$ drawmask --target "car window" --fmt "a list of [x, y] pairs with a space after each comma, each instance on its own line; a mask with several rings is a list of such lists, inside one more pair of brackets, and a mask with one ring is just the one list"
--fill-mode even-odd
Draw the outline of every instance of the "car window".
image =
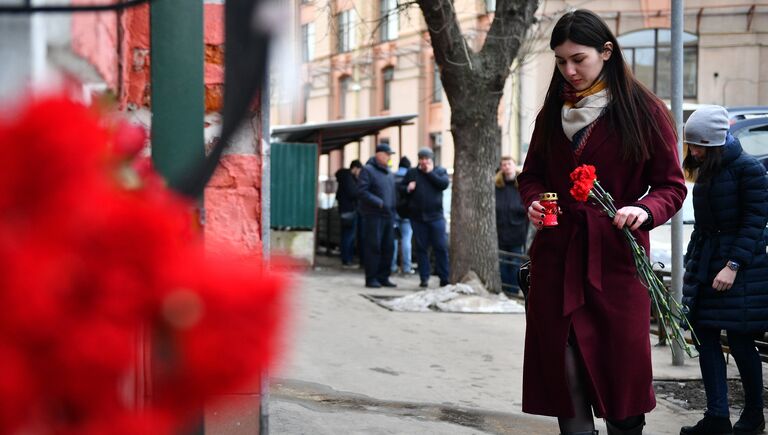
[[739, 140], [744, 150], [749, 154], [756, 156], [768, 155], [768, 125], [761, 125], [741, 130], [737, 132], [736, 136]]

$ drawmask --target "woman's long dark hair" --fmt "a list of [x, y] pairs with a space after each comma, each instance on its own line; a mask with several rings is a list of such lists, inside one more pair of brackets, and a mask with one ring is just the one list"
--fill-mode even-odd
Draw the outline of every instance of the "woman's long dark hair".
[[687, 151], [682, 164], [686, 178], [692, 181], [704, 183], [708, 182], [721, 168], [722, 156], [724, 147], [720, 146], [708, 147], [702, 162], [697, 160], [690, 154], [690, 147]]
[[[661, 137], [661, 126], [658, 120], [650, 114], [660, 110], [667, 116], [660, 122], [668, 122], [674, 132], [674, 122], [669, 111], [660, 100], [634, 77], [626, 64], [618, 42], [603, 20], [593, 12], [583, 9], [570, 12], [561, 17], [556, 24], [551, 35], [550, 46], [551, 50], [569, 40], [574, 43], [595, 48], [601, 54], [607, 41], [613, 44], [611, 57], [605, 62], [601, 76], [606, 84], [611, 96], [605, 115], [610, 118], [610, 126], [617, 129], [622, 139], [621, 146], [622, 158], [638, 162], [648, 159], [652, 154], [654, 141]], [[561, 130], [561, 111], [564, 101], [560, 92], [566, 82], [556, 65], [539, 118], [541, 135], [537, 145], [543, 147], [545, 153], [549, 154], [555, 133]]]

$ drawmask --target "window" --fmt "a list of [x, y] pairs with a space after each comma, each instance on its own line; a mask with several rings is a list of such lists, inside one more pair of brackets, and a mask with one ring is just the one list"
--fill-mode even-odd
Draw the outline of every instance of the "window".
[[440, 71], [438, 65], [433, 60], [433, 72], [432, 95], [432, 102], [442, 102], [442, 94], [443, 90], [440, 75]]
[[302, 106], [303, 114], [303, 121], [305, 124], [308, 120], [308, 106], [312, 87], [311, 83], [306, 83], [303, 88], [303, 108]]
[[496, 0], [485, 0], [486, 11], [489, 13], [494, 12], [496, 7]]
[[433, 151], [434, 156], [433, 159], [435, 166], [441, 166], [442, 142], [442, 132], [434, 132], [429, 134], [430, 147]]
[[355, 18], [352, 10], [347, 10], [337, 14], [338, 46], [338, 51], [340, 53], [349, 51], [355, 48]]
[[339, 110], [338, 112], [339, 118], [346, 118], [346, 105], [347, 97], [349, 92], [352, 79], [348, 76], [344, 76], [339, 81]]
[[383, 88], [382, 103], [382, 110], [386, 111], [390, 110], [391, 96], [391, 92], [392, 84], [394, 76], [394, 67], [386, 67], [382, 72], [383, 79], [383, 83], [382, 90]]
[[[637, 79], [647, 86], [660, 98], [671, 98], [671, 51], [670, 47], [671, 33], [669, 29], [646, 29], [619, 36], [618, 41], [622, 48], [625, 59]], [[683, 33], [683, 94], [685, 98], [696, 98], [697, 92], [698, 39], [695, 34]]]
[[315, 32], [314, 23], [309, 23], [301, 26], [302, 33], [302, 58], [303, 62], [308, 62], [314, 59], [315, 37]]
[[381, 22], [381, 41], [388, 41], [397, 39], [399, 30], [399, 13], [397, 0], [380, 0]]

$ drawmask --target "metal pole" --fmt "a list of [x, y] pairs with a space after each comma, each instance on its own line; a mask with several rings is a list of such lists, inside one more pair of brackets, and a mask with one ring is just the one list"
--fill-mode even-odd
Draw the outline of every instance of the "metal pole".
[[[271, 180], [270, 141], [271, 137], [270, 116], [270, 92], [266, 89], [262, 89], [260, 106], [261, 122], [261, 147], [262, 165], [261, 196], [262, 200], [261, 215], [262, 254], [265, 268], [269, 268], [271, 249]], [[259, 415], [259, 435], [267, 435], [269, 431], [269, 378], [267, 370], [262, 373], [260, 386]], [[267, 68], [264, 82], [269, 84], [269, 72]]]
[[322, 131], [318, 133], [318, 136], [315, 165], [317, 172], [314, 182], [314, 216], [313, 239], [313, 243], [312, 266], [313, 268], [317, 267], [317, 263], [318, 235], [318, 221], [319, 223], [318, 210], [319, 204], [318, 200], [319, 188], [318, 181], [320, 169], [319, 167], [319, 163], [322, 147]]
[[155, 166], [171, 186], [175, 186], [191, 167], [199, 167], [204, 159], [204, 130], [203, 23], [203, 3], [184, 0], [165, 0], [160, 2], [152, 2], [150, 8], [152, 60], [151, 69], [152, 133], [152, 159]]
[[[677, 144], [678, 154], [682, 160], [682, 138], [683, 116], [682, 106], [683, 98], [683, 42], [682, 38], [684, 18], [683, 13], [683, 0], [672, 0], [671, 5], [671, 100], [672, 112], [676, 123], [678, 140]], [[679, 303], [682, 299], [682, 288], [684, 267], [683, 262], [683, 218], [681, 210], [672, 218], [672, 246], [671, 285], [672, 295]], [[679, 366], [684, 365], [684, 353], [681, 347], [673, 342], [673, 366]]]
[[[153, 164], [170, 186], [178, 186], [190, 168], [200, 167], [205, 159], [204, 148], [204, 73], [203, 24], [203, 1], [165, 0], [152, 2], [150, 6], [150, 22], [152, 58], [151, 67], [151, 86], [152, 120], [151, 128]], [[204, 434], [204, 410], [202, 406], [191, 419], [190, 425], [181, 432], [187, 435]], [[157, 353], [150, 353], [151, 364], [160, 358]], [[154, 376], [151, 366], [146, 374], [151, 380]], [[152, 343], [151, 346], [164, 346], [164, 343]], [[161, 349], [166, 352], [172, 349]], [[202, 194], [198, 201], [202, 202]]]
[[402, 137], [403, 139], [402, 132], [402, 125], [398, 125], [398, 155], [401, 159], [403, 157], [402, 152]]

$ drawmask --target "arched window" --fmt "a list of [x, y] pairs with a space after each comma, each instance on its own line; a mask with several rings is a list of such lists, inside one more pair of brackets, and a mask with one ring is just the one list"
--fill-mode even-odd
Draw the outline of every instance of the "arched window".
[[[671, 98], [671, 33], [669, 29], [646, 29], [621, 35], [618, 39], [626, 61], [636, 77], [660, 98]], [[685, 98], [696, 98], [697, 92], [698, 39], [696, 35], [683, 32], [683, 94]]]
[[394, 67], [387, 67], [382, 70], [383, 87], [382, 96], [382, 110], [386, 111], [390, 110], [391, 105], [392, 83], [394, 76]]
[[339, 92], [338, 117], [341, 119], [346, 118], [347, 115], [346, 110], [347, 97], [350, 90], [352, 80], [350, 76], [344, 76], [339, 79]]

